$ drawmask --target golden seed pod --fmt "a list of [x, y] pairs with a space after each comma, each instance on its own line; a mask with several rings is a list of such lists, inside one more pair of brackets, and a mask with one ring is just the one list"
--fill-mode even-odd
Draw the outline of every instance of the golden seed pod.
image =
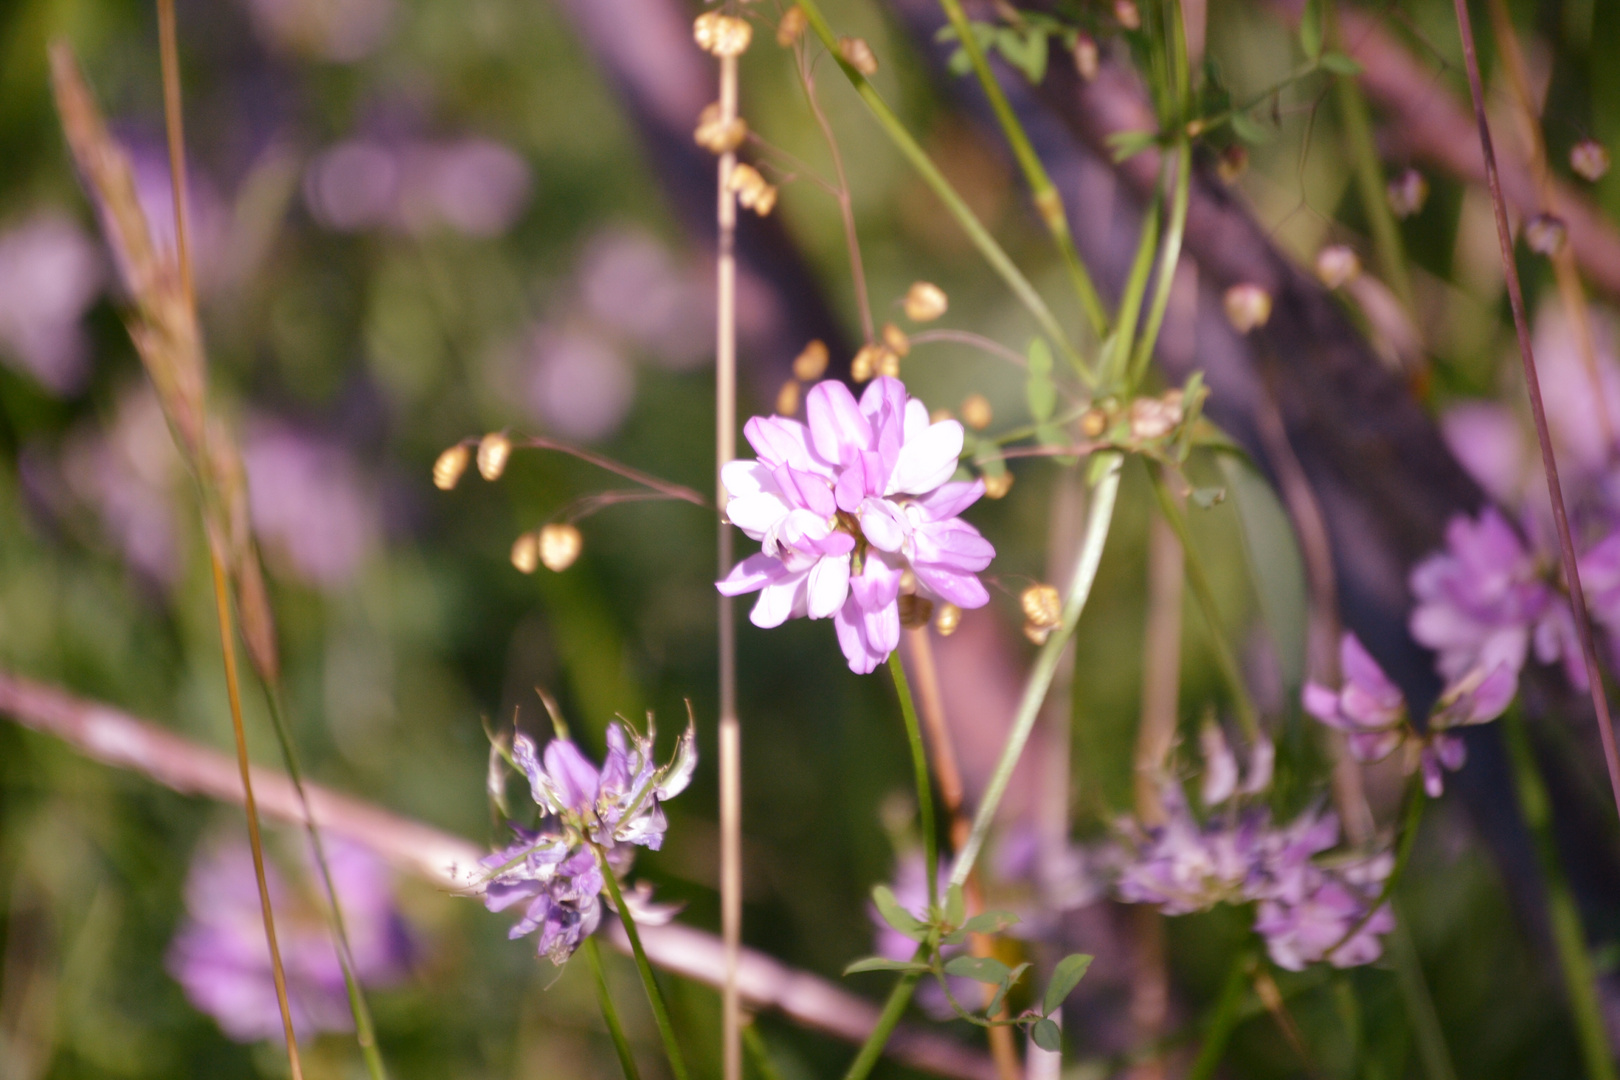
[[1052, 627], [1038, 627], [1031, 624], [1026, 624], [1023, 629], [1024, 634], [1029, 641], [1038, 646], [1044, 645], [1052, 632]]
[[1100, 64], [1100, 55], [1096, 41], [1088, 34], [1082, 32], [1077, 35], [1072, 51], [1073, 60], [1077, 74], [1086, 82], [1092, 81], [1098, 73]]
[[1055, 586], [1043, 583], [1030, 586], [1023, 591], [1020, 597], [1021, 606], [1027, 621], [1030, 625], [1049, 629], [1058, 625], [1061, 620], [1062, 608], [1061, 598]]
[[1095, 439], [1102, 435], [1107, 428], [1109, 422], [1107, 412], [1101, 408], [1094, 406], [1086, 411], [1081, 418], [1081, 429], [1085, 437]]
[[776, 399], [775, 410], [778, 415], [789, 417], [796, 415], [799, 410], [801, 395], [801, 385], [796, 379], [789, 379], [781, 386]]
[[881, 336], [885, 344], [891, 350], [900, 358], [907, 357], [911, 349], [910, 341], [907, 335], [891, 321], [882, 326]]
[[881, 346], [869, 344], [862, 347], [857, 353], [851, 363], [851, 378], [858, 383], [864, 383], [871, 379], [878, 373], [877, 368]]
[[993, 420], [993, 409], [991, 403], [983, 394], [973, 393], [963, 400], [960, 407], [962, 422], [968, 427], [974, 430], [985, 430]]
[[1115, 18], [1123, 28], [1134, 31], [1141, 27], [1141, 19], [1139, 10], [1133, 0], [1115, 0], [1113, 7]]
[[1426, 202], [1429, 190], [1428, 182], [1422, 173], [1412, 168], [1408, 168], [1388, 182], [1386, 193], [1391, 209], [1397, 218], [1405, 219], [1414, 215], [1420, 211]]
[[1575, 173], [1590, 182], [1596, 182], [1606, 174], [1610, 167], [1610, 157], [1604, 146], [1589, 138], [1580, 141], [1570, 149], [1570, 166]]
[[728, 186], [736, 195], [740, 205], [754, 211], [762, 217], [768, 215], [775, 203], [777, 196], [777, 189], [767, 181], [757, 169], [746, 163], [738, 163], [733, 167]]
[[986, 475], [982, 477], [985, 488], [985, 497], [994, 500], [1003, 498], [1010, 490], [1013, 485], [1013, 475], [1009, 472], [1004, 472], [996, 475]]
[[1258, 285], [1250, 282], [1231, 286], [1224, 294], [1224, 306], [1227, 317], [1232, 326], [1241, 333], [1246, 334], [1266, 324], [1271, 314], [1272, 299], [1269, 293]]
[[878, 346], [874, 365], [877, 375], [898, 378], [900, 373], [900, 356], [887, 346]]
[[942, 637], [947, 637], [954, 633], [959, 626], [963, 611], [955, 604], [948, 602], [939, 604], [935, 619], [935, 628]]
[[540, 558], [540, 543], [538, 535], [531, 531], [519, 535], [513, 543], [510, 553], [510, 561], [517, 570], [524, 574], [532, 574], [537, 568]]
[[829, 360], [829, 352], [826, 344], [817, 338], [807, 344], [793, 362], [792, 369], [794, 377], [803, 382], [808, 383], [819, 379], [826, 371]]
[[778, 45], [785, 48], [794, 45], [806, 29], [808, 21], [806, 14], [801, 7], [795, 5], [786, 11], [779, 22], [776, 34], [776, 41]]
[[870, 77], [878, 71], [878, 61], [870, 46], [864, 39], [857, 37], [843, 37], [838, 40], [838, 51], [841, 58], [863, 76]]
[[577, 559], [582, 549], [582, 535], [574, 525], [565, 523], [553, 523], [543, 526], [538, 535], [538, 553], [540, 562], [554, 572], [561, 572], [569, 568]]
[[1540, 213], [1531, 218], [1524, 227], [1524, 237], [1527, 245], [1531, 250], [1548, 257], [1556, 255], [1563, 246], [1567, 237], [1567, 227], [1562, 219], [1550, 213]]
[[1337, 289], [1360, 275], [1362, 269], [1358, 254], [1353, 249], [1345, 245], [1329, 245], [1319, 250], [1315, 262], [1315, 274], [1327, 289]]
[[433, 481], [437, 488], [447, 491], [455, 488], [470, 462], [471, 453], [467, 445], [458, 443], [442, 452], [435, 461], [432, 471]]
[[933, 410], [930, 414], [930, 424], [937, 423], [956, 418], [954, 413], [950, 410], [945, 408], [940, 408]]
[[728, 122], [723, 120], [721, 106], [717, 103], [710, 103], [700, 114], [698, 126], [694, 131], [694, 142], [713, 153], [721, 154], [733, 151], [746, 139], [748, 128], [746, 121], [740, 117], [735, 117]]
[[915, 629], [927, 626], [933, 617], [934, 605], [929, 599], [913, 594], [898, 597], [899, 618], [902, 626], [908, 629]]
[[698, 16], [694, 22], [694, 39], [700, 48], [716, 57], [728, 57], [737, 56], [746, 51], [751, 41], [752, 27], [746, 20], [716, 11], [710, 11]]
[[937, 319], [945, 314], [948, 308], [948, 299], [944, 291], [934, 284], [918, 280], [911, 286], [904, 299], [903, 306], [906, 316], [914, 322], [927, 322]]
[[485, 435], [479, 443], [476, 462], [479, 473], [485, 480], [492, 481], [497, 480], [503, 473], [511, 453], [511, 444], [509, 438], [503, 433], [496, 432]]

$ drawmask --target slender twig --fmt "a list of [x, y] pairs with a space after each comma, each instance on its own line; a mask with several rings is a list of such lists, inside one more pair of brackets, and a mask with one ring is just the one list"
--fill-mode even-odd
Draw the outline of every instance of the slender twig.
[[1162, 824], [1161, 784], [1177, 733], [1181, 652], [1183, 593], [1185, 578], [1185, 556], [1179, 538], [1162, 517], [1151, 521], [1148, 544], [1148, 596], [1142, 655], [1143, 677], [1139, 726], [1134, 758], [1135, 809], [1138, 819], [1149, 826]]
[[604, 850], [592, 840], [591, 847], [595, 854], [605, 884], [626, 935], [658, 1028], [674, 1080], [688, 1080], [689, 1074], [662, 991], [658, 984], [645, 950], [634, 918], [625, 903], [617, 878]]
[[1189, 207], [1192, 164], [1190, 139], [1183, 137], [1178, 140], [1174, 161], [1175, 176], [1169, 223], [1163, 237], [1157, 280], [1147, 319], [1130, 364], [1126, 385], [1133, 387], [1137, 385], [1147, 370], [1167, 310], [1181, 251]]
[[608, 986], [598, 944], [594, 936], [586, 937], [582, 947], [592, 971], [600, 1007], [623, 1072], [625, 1080], [640, 1080], [639, 1072]]
[[828, 147], [835, 171], [836, 183], [833, 193], [839, 208], [851, 269], [852, 283], [863, 334], [863, 341], [875, 341], [876, 332], [853, 210], [853, 201], [840, 147], [834, 131], [818, 99], [807, 43], [802, 40], [795, 47], [796, 70], [809, 108]]
[[[570, 455], [661, 493], [672, 499], [688, 502], [701, 507], [710, 507], [710, 502], [694, 490], [622, 464], [602, 454], [553, 438], [541, 436], [525, 436], [513, 440], [513, 446], [556, 451]], [[468, 446], [476, 445], [477, 439], [465, 440]]]
[[1514, 252], [1514, 245], [1484, 104], [1484, 95], [1472, 25], [1466, 0], [1452, 0], [1462, 44], [1488, 186], [1491, 195], [1506, 283], [1561, 553], [1561, 559], [1616, 808], [1620, 813], [1620, 755], [1607, 701], [1563, 495], [1542, 394]]
[[1403, 912], [1397, 912], [1396, 922], [1387, 939], [1390, 956], [1412, 1029], [1427, 1080], [1457, 1080], [1457, 1075], [1434, 1002]]

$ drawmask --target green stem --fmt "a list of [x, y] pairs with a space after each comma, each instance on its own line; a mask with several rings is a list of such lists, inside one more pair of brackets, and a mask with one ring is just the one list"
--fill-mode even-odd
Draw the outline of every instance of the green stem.
[[1092, 329], [1099, 339], [1106, 337], [1109, 331], [1108, 318], [1094, 285], [1075, 247], [1062, 198], [1052, 181], [991, 68], [959, 0], [939, 0], [957, 35], [1030, 188], [1036, 208], [1056, 244]]
[[1153, 490], [1165, 519], [1171, 526], [1181, 544], [1186, 562], [1187, 578], [1210, 632], [1211, 649], [1218, 667], [1232, 694], [1234, 712], [1246, 736], [1253, 742], [1261, 737], [1258, 715], [1222, 626], [1218, 608], [1200, 557], [1193, 543], [1187, 521], [1158, 470], [1150, 465], [1148, 471]]
[[1182, 136], [1177, 142], [1176, 173], [1169, 226], [1164, 235], [1156, 286], [1146, 324], [1131, 361], [1127, 385], [1133, 388], [1139, 384], [1151, 359], [1165, 316], [1182, 247], [1189, 206], [1192, 163], [1190, 140]]
[[621, 1065], [626, 1080], [640, 1080], [639, 1073], [616, 1008], [613, 1002], [607, 982], [598, 944], [594, 935], [586, 938], [583, 947], [594, 976], [600, 1008]]
[[1546, 891], [1549, 920], [1587, 1074], [1591, 1080], [1616, 1080], [1616, 1070], [1606, 1035], [1596, 987], [1596, 977], [1586, 946], [1582, 921], [1559, 859], [1552, 834], [1550, 801], [1535, 760], [1523, 722], [1517, 710], [1511, 710], [1503, 717], [1504, 731], [1512, 762], [1516, 791], [1522, 813], [1534, 839]]
[[1456, 1080], [1456, 1073], [1433, 1000], [1422, 972], [1419, 958], [1407, 927], [1404, 914], [1397, 911], [1396, 925], [1388, 937], [1390, 955], [1424, 1070], [1428, 1080]]
[[1221, 989], [1199, 1053], [1188, 1075], [1188, 1080], [1211, 1080], [1232, 1035], [1242, 1018], [1241, 1007], [1247, 983], [1247, 971], [1253, 959], [1248, 952], [1242, 952], [1238, 957]]
[[768, 1048], [755, 1023], [747, 1023], [743, 1026], [742, 1033], [745, 1048], [762, 1080], [782, 1080], [781, 1074], [770, 1057]]
[[929, 766], [911, 690], [898, 651], [890, 653], [888, 664], [898, 695], [910, 746], [918, 803], [927, 878], [927, 893], [930, 913], [938, 906], [938, 850], [934, 807], [931, 789]]
[[1110, 387], [1118, 387], [1130, 367], [1135, 332], [1139, 321], [1142, 302], [1153, 266], [1153, 253], [1159, 241], [1162, 207], [1159, 200], [1155, 200], [1145, 214], [1137, 249], [1119, 306], [1115, 335], [1110, 339], [1103, 357], [1104, 378]]
[[1042, 297], [982, 224], [864, 75], [843, 59], [835, 36], [815, 0], [801, 0], [798, 6], [805, 12], [811, 27], [834, 58], [856, 91], [890, 139], [918, 172], [982, 255], [1036, 320], [1042, 330], [1073, 364], [1087, 385], [1095, 385], [1095, 376], [1076, 350]]
[[593, 841], [591, 846], [596, 855], [606, 886], [631, 945], [633, 956], [644, 986], [675, 1080], [690, 1080], [686, 1064], [675, 1035], [668, 1008], [645, 952], [634, 919], [624, 901], [618, 882], [602, 848]]
[[[909, 1003], [920, 975], [915, 972], [908, 972], [899, 979], [886, 1002], [877, 1023], [844, 1076], [844, 1080], [865, 1080], [879, 1059], [887, 1042]], [[921, 946], [914, 959], [921, 959], [927, 950], [927, 946]]]
[[1046, 697], [1062, 653], [1072, 635], [1089, 598], [1112, 521], [1119, 485], [1121, 458], [1117, 452], [1108, 451], [1101, 454], [1101, 474], [1093, 490], [1085, 538], [1079, 554], [1060, 623], [1041, 648], [1028, 679], [1009, 734], [972, 824], [972, 829], [953, 866], [949, 884], [962, 886], [972, 871], [1000, 803]]

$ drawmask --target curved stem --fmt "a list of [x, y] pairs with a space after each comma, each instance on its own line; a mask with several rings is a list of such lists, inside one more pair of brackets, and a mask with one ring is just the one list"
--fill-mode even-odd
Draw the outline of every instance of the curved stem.
[[586, 938], [583, 947], [593, 974], [600, 1007], [623, 1072], [625, 1080], [640, 1080], [640, 1076], [607, 983], [598, 945], [594, 935]]
[[643, 983], [664, 1047], [675, 1080], [689, 1080], [689, 1074], [677, 1040], [666, 1003], [648, 960], [634, 919], [624, 902], [617, 879], [603, 849], [592, 840], [591, 846], [602, 872], [605, 884], [631, 945], [633, 956]]
[[1147, 320], [1131, 361], [1127, 384], [1134, 388], [1141, 380], [1151, 359], [1165, 316], [1181, 251], [1189, 207], [1192, 164], [1190, 140], [1182, 136], [1178, 141], [1175, 162], [1176, 173], [1171, 203], [1170, 221], [1163, 238], [1157, 281]]
[[900, 655], [898, 649], [890, 654], [888, 664], [899, 699], [911, 752], [924, 851], [928, 901], [930, 912], [938, 906], [938, 844], [929, 768], [913, 697]]
[[839, 207], [851, 272], [864, 341], [875, 341], [876, 332], [854, 216], [851, 191], [847, 178], [841, 150], [832, 127], [817, 97], [806, 45], [801, 41], [795, 50], [796, 69], [810, 109], [828, 147], [838, 184], [831, 190]]

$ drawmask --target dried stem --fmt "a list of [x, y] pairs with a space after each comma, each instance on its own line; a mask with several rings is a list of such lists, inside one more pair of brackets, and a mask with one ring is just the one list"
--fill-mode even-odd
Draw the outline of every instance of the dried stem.
[[[672, 499], [688, 502], [707, 509], [711, 504], [697, 491], [625, 465], [601, 454], [557, 439], [541, 436], [526, 436], [514, 440], [514, 446], [557, 451], [575, 457], [658, 492]], [[468, 446], [476, 445], [477, 440], [470, 439], [465, 441]]]
[[1143, 683], [1140, 722], [1134, 758], [1135, 807], [1138, 819], [1149, 825], [1159, 824], [1162, 816], [1159, 788], [1177, 734], [1185, 559], [1179, 539], [1167, 522], [1161, 517], [1152, 519], [1149, 535], [1148, 570], [1148, 603], [1143, 645]]
[[1472, 25], [1466, 0], [1452, 0], [1462, 44], [1488, 186], [1494, 210], [1502, 263], [1523, 366], [1524, 375], [1542, 458], [1567, 586], [1616, 808], [1620, 813], [1620, 755], [1607, 701], [1563, 495], [1547, 419], [1514, 254], [1514, 246], [1484, 102], [1484, 95]]
[[795, 47], [796, 68], [808, 105], [828, 147], [833, 164], [837, 183], [833, 193], [839, 207], [851, 269], [852, 280], [864, 341], [873, 342], [876, 334], [863, 262], [854, 217], [851, 189], [848, 183], [841, 150], [835, 134], [817, 97], [808, 44], [801, 40]]

